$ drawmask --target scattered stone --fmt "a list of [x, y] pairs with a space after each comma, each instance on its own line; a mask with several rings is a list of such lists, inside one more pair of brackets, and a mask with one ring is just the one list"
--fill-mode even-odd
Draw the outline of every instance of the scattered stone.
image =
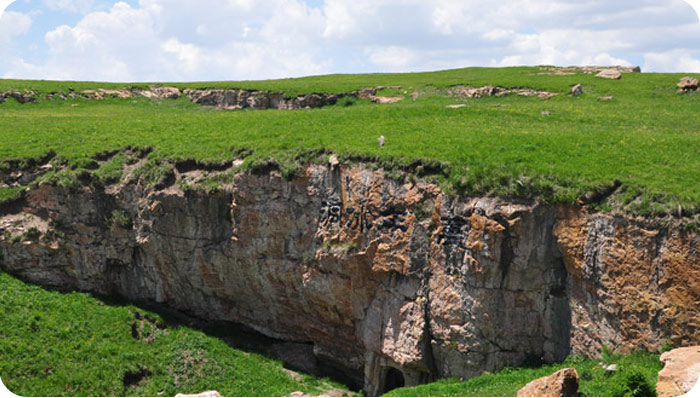
[[207, 391], [197, 394], [176, 394], [175, 398], [176, 397], [180, 397], [184, 398], [191, 397], [221, 397], [220, 393], [218, 391], [212, 390], [211, 391]]
[[664, 364], [664, 368], [659, 372], [657, 386], [657, 396], [662, 397], [672, 397], [684, 395], [688, 392], [698, 383], [700, 375], [700, 346], [690, 347], [675, 349], [661, 355], [660, 360]]
[[517, 393], [517, 397], [574, 397], [578, 396], [578, 392], [579, 380], [577, 372], [574, 368], [567, 368], [559, 371], [549, 376], [534, 380], [521, 389]]
[[683, 77], [677, 85], [679, 89], [679, 93], [683, 93], [698, 90], [699, 88], [699, 83], [698, 79], [690, 77]]
[[608, 372], [616, 372], [618, 369], [618, 365], [616, 364], [612, 364], [608, 366], [604, 369]]
[[583, 92], [583, 87], [581, 84], [577, 84], [572, 88], [571, 92], [571, 96], [572, 96], [576, 97], [581, 95]]
[[456, 109], [465, 108], [468, 106], [465, 104], [452, 104], [454, 105], [450, 105], [446, 106], [446, 108], [451, 109]]
[[596, 77], [609, 79], [619, 80], [622, 76], [622, 74], [619, 70], [615, 69], [604, 69], [599, 72], [596, 76]]
[[379, 144], [380, 147], [384, 147], [385, 145], [385, 138], [384, 136], [380, 136], [377, 140]]
[[598, 101], [613, 101], [614, 99], [614, 97], [612, 96], [603, 96], [598, 98]]
[[391, 97], [375, 96], [371, 96], [370, 99], [372, 102], [380, 104], [385, 104], [396, 103], [404, 100], [404, 98], [402, 97]]

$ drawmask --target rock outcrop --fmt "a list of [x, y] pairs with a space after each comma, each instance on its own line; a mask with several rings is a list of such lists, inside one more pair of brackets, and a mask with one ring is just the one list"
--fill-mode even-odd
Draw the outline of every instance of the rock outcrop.
[[537, 379], [529, 383], [517, 392], [517, 397], [578, 397], [579, 377], [575, 368], [567, 368], [556, 372], [552, 375]]
[[679, 89], [679, 93], [684, 93], [698, 90], [699, 86], [699, 80], [695, 78], [689, 77], [683, 77], [677, 85]]
[[[179, 99], [183, 94], [192, 102], [205, 106], [210, 106], [228, 110], [235, 110], [247, 108], [255, 110], [274, 109], [290, 109], [317, 108], [336, 104], [338, 100], [345, 97], [367, 99], [379, 104], [387, 104], [402, 101], [404, 97], [392, 97], [376, 96], [377, 92], [386, 87], [369, 88], [338, 94], [317, 94], [301, 95], [294, 97], [287, 96], [281, 93], [239, 89], [186, 89], [182, 91], [176, 87], [171, 87], [156, 85], [151, 85], [148, 90], [133, 87], [119, 90], [109, 89], [90, 89], [76, 92], [71, 89], [68, 93], [64, 92], [51, 92], [44, 97], [48, 100], [59, 99], [63, 100], [79, 98], [94, 100], [100, 100], [108, 98], [127, 98], [142, 97], [156, 99]], [[19, 103], [36, 102], [38, 96], [34, 91], [13, 91], [0, 92], [0, 103], [10, 98], [15, 98]]]
[[482, 87], [467, 87], [460, 86], [449, 88], [450, 95], [469, 98], [477, 98], [494, 96], [498, 97], [510, 95], [512, 94], [525, 97], [532, 97], [536, 96], [542, 99], [546, 99], [559, 95], [556, 93], [526, 88], [507, 88], [496, 86], [487, 85]]
[[587, 213], [584, 208], [488, 198], [454, 197], [428, 182], [398, 182], [385, 178], [383, 171], [332, 163], [328, 165], [311, 165], [299, 176], [287, 181], [275, 170], [254, 174], [240, 173], [217, 193], [182, 191], [176, 181], [192, 181], [198, 175], [229, 171], [198, 171], [196, 166], [173, 170], [172, 178], [155, 189], [128, 173], [118, 184], [102, 188], [87, 184], [76, 192], [42, 184], [26, 193], [22, 200], [0, 207], [0, 268], [24, 279], [50, 287], [120, 295], [135, 300], [160, 303], [206, 320], [238, 322], [276, 339], [307, 344], [322, 368], [338, 368], [372, 396], [403, 385], [414, 385], [443, 377], [472, 377], [529, 360], [558, 361], [573, 353], [597, 355], [604, 343], [621, 351], [643, 348], [655, 350], [663, 339], [679, 345], [700, 339], [700, 276], [700, 236], [674, 227], [655, 228], [621, 217]]
[[619, 70], [613, 69], [604, 69], [599, 72], [596, 76], [596, 77], [608, 79], [617, 80], [621, 79], [622, 75], [622, 74]]
[[613, 70], [622, 73], [641, 73], [641, 68], [638, 66], [632, 66], [628, 67], [624, 66], [609, 66], [605, 67], [601, 66], [585, 66], [583, 67], [541, 67], [542, 72], [538, 74], [557, 75], [573, 75], [577, 73], [594, 74], [598, 74], [605, 70]]
[[27, 90], [22, 91], [16, 90], [11, 90], [4, 92], [0, 92], [0, 104], [11, 98], [13, 98], [20, 103], [23, 104], [32, 102], [36, 102], [36, 92]]
[[664, 368], [659, 373], [657, 385], [657, 396], [662, 397], [675, 397], [683, 395], [687, 393], [700, 382], [700, 346], [692, 346], [694, 347], [679, 348], [662, 354], [660, 362], [664, 363]]

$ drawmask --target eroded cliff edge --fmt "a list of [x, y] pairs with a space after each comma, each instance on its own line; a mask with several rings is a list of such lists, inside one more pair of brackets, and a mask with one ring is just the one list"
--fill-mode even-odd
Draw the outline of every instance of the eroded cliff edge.
[[274, 338], [307, 344], [318, 359], [344, 370], [373, 396], [399, 384], [413, 385], [442, 377], [467, 377], [532, 360], [559, 361], [571, 353], [598, 355], [603, 344], [621, 350], [656, 349], [665, 339], [679, 346], [697, 341], [700, 336], [700, 235], [675, 227], [654, 228], [635, 220], [603, 214], [589, 214], [584, 208], [488, 198], [460, 198], [447, 195], [432, 183], [388, 180], [382, 170], [336, 165], [307, 167], [301, 176], [288, 180], [275, 171], [256, 174], [240, 173], [217, 194], [182, 189], [180, 182], [199, 170], [176, 170], [168, 187], [151, 188], [136, 176], [104, 188], [86, 184], [76, 191], [40, 184], [19, 201], [0, 207], [0, 263], [3, 269], [29, 281], [52, 287], [121, 295], [131, 299], [157, 302], [204, 319], [242, 323]]

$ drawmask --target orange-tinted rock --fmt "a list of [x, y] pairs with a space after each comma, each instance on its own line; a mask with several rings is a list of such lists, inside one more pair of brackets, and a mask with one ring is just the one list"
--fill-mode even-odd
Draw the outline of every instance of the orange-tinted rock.
[[687, 393], [698, 384], [700, 375], [700, 346], [695, 346], [683, 348], [675, 349], [661, 355], [661, 362], [664, 363], [664, 368], [659, 372], [657, 386], [657, 396], [662, 397], [675, 397], [683, 395]]
[[521, 389], [517, 393], [517, 397], [578, 397], [579, 378], [576, 369], [572, 368], [567, 368], [559, 371], [549, 376], [534, 380]]

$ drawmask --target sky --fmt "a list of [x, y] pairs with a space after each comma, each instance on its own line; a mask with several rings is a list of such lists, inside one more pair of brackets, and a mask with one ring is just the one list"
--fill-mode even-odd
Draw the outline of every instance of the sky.
[[0, 17], [0, 78], [115, 81], [119, 82], [237, 80], [281, 78], [333, 73], [410, 72], [477, 66], [550, 65], [640, 65], [644, 72], [700, 72], [700, 22], [694, 8], [682, 0], [246, 0], [0, 0], [0, 9], [10, 3]]

